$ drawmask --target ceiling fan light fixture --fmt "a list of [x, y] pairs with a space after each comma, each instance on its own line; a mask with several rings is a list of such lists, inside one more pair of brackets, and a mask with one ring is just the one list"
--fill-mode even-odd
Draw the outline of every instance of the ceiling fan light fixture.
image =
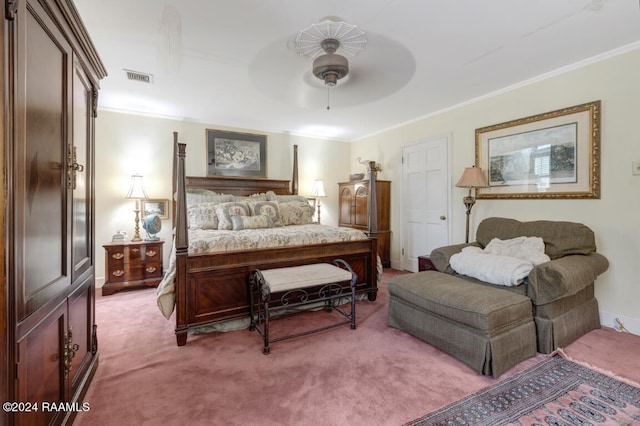
[[335, 86], [338, 80], [343, 78], [349, 73], [349, 66], [348, 61], [344, 56], [334, 53], [327, 53], [317, 57], [313, 62], [312, 73], [318, 78], [324, 81], [325, 85], [330, 86]]

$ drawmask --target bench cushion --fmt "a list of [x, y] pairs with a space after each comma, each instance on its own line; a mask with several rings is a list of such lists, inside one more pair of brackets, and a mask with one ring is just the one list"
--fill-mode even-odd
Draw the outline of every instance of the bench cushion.
[[300, 266], [263, 270], [261, 272], [272, 293], [273, 292], [278, 292], [330, 283], [337, 283], [352, 280], [352, 275], [349, 271], [327, 263], [320, 263]]
[[524, 322], [532, 320], [532, 305], [530, 299], [525, 296], [506, 290], [478, 285], [457, 277], [435, 271], [426, 271], [412, 274], [400, 275], [393, 278], [389, 284], [389, 291], [391, 295], [441, 317], [458, 322], [479, 331], [488, 337], [500, 334]]

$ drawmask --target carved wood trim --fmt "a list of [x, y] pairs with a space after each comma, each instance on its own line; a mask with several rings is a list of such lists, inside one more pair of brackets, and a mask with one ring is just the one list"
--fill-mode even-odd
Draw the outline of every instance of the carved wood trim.
[[13, 21], [15, 20], [18, 9], [18, 0], [5, 0], [5, 18], [9, 21]]

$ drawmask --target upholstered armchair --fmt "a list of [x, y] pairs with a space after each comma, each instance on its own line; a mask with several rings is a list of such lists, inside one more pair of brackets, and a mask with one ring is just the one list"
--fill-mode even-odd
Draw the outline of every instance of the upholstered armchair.
[[513, 219], [501, 218], [487, 218], [479, 224], [476, 234], [476, 241], [468, 244], [461, 244], [438, 248], [431, 253], [431, 260], [436, 268], [441, 272], [452, 274], [485, 285], [495, 285], [464, 275], [458, 274], [452, 267], [450, 261], [452, 256], [468, 246], [486, 247], [492, 239], [507, 240], [523, 236], [528, 237], [541, 237], [544, 242], [544, 251], [550, 260], [533, 267], [521, 285], [500, 287], [528, 296], [532, 301], [537, 334], [538, 352], [549, 353], [559, 347], [566, 346], [587, 332], [600, 327], [598, 305], [594, 293], [594, 283], [597, 277], [608, 269], [609, 264], [607, 259], [596, 251], [594, 232], [583, 224], [558, 221], [541, 221], [521, 222]]

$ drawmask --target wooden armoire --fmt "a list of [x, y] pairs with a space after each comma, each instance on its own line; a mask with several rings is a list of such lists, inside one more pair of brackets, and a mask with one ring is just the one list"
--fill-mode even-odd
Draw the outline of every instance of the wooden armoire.
[[390, 267], [390, 181], [375, 180], [376, 190], [376, 210], [377, 228], [372, 231], [369, 226], [369, 199], [371, 182], [367, 180], [347, 182], [339, 183], [339, 226], [343, 226], [361, 229], [371, 237], [377, 238], [377, 251], [385, 268]]
[[[3, 196], [3, 207], [0, 212], [2, 238], [0, 311], [4, 320], [0, 335], [3, 346], [0, 400], [17, 404], [3, 406], [0, 424], [17, 425], [70, 424], [79, 410], [87, 409], [82, 398], [97, 367], [98, 357], [97, 334], [95, 322], [94, 237], [94, 128], [99, 82], [107, 73], [71, 0], [4, 0], [2, 15], [2, 93], [4, 100], [0, 116]], [[69, 403], [60, 410], [60, 402]]]

